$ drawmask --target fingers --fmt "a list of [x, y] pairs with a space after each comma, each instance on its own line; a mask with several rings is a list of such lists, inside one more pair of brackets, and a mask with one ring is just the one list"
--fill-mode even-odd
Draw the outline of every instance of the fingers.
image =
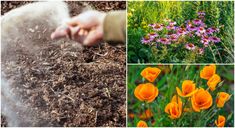
[[86, 12], [79, 14], [79, 15], [72, 18], [67, 22], [68, 25], [73, 26], [78, 26], [84, 29], [90, 29], [95, 26], [96, 26], [98, 21], [98, 16], [100, 15], [96, 14], [101, 12], [93, 11], [86, 11]]
[[99, 29], [95, 29], [90, 31], [89, 32], [83, 43], [83, 45], [89, 46], [96, 45], [94, 44], [98, 43], [99, 40], [102, 40], [103, 34], [100, 30], [99, 32]]
[[68, 30], [66, 29], [57, 29], [56, 31], [51, 34], [51, 39], [54, 39], [52, 40], [57, 39], [58, 39], [67, 37], [68, 33]]

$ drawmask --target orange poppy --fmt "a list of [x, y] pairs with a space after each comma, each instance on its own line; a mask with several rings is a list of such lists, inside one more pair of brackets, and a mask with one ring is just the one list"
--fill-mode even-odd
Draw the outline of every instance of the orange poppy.
[[129, 118], [133, 119], [135, 116], [135, 114], [133, 113], [129, 113], [128, 116]]
[[203, 89], [204, 88], [200, 88], [192, 97], [191, 101], [193, 110], [197, 112], [201, 112], [199, 111], [202, 110], [207, 109], [212, 106], [213, 100], [211, 95], [208, 91]]
[[149, 67], [145, 68], [143, 71], [142, 69], [141, 76], [143, 77], [149, 81], [151, 82], [155, 82], [153, 81], [157, 78], [161, 71], [159, 68], [152, 67]]
[[137, 127], [148, 127], [147, 123], [145, 121], [141, 120], [137, 123]]
[[182, 102], [180, 98], [181, 97], [179, 97], [175, 95], [174, 95], [170, 103], [167, 104], [165, 108], [165, 112], [170, 115], [168, 116], [172, 119], [176, 119], [180, 117], [182, 112]]
[[200, 77], [204, 79], [209, 80], [216, 72], [216, 66], [214, 64], [210, 64], [212, 65], [206, 66], [200, 71]]
[[212, 92], [213, 91], [214, 91], [218, 83], [221, 82], [221, 79], [219, 75], [215, 74], [208, 80], [207, 84]]
[[141, 101], [147, 101], [148, 103], [153, 101], [158, 95], [158, 88], [156, 87], [151, 83], [147, 83], [145, 84], [140, 84], [135, 88], [134, 93], [134, 94], [136, 97], [137, 98]]
[[224, 92], [219, 92], [217, 96], [216, 101], [217, 107], [221, 108], [222, 107], [224, 106], [225, 102], [226, 102], [230, 99], [230, 95], [228, 93]]
[[182, 84], [182, 91], [177, 87], [176, 86], [176, 90], [179, 96], [180, 95], [182, 97], [189, 97], [193, 95], [197, 90], [194, 82], [190, 80], [184, 80]]
[[145, 120], [150, 118], [153, 117], [153, 114], [151, 110], [149, 109], [148, 109], [140, 115], [139, 118]]
[[224, 116], [220, 115], [219, 115], [217, 120], [215, 122], [216, 126], [219, 127], [224, 127], [226, 119]]

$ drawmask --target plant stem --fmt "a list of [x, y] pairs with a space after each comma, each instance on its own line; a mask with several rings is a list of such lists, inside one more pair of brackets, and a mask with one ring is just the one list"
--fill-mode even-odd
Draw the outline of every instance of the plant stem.
[[215, 61], [216, 64], [217, 62], [217, 61], [214, 54], [212, 49], [210, 45], [209, 46], [209, 47], [212, 53], [213, 57]]

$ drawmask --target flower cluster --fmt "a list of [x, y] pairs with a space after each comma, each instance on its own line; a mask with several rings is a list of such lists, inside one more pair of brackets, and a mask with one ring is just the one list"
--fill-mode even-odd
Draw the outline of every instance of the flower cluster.
[[[196, 83], [190, 80], [184, 80], [182, 84], [181, 89], [177, 86], [176, 89], [178, 96], [174, 95], [170, 103], [168, 103], [165, 107], [165, 111], [169, 116], [171, 119], [175, 119], [180, 118], [183, 112], [187, 112], [182, 109], [188, 104], [186, 103], [185, 102], [183, 106], [182, 99], [180, 98], [187, 98], [186, 101], [191, 101], [191, 105], [187, 106], [190, 106], [194, 112], [200, 112], [201, 110], [205, 110], [212, 109], [211, 107], [213, 104], [213, 99], [211, 93], [215, 90], [217, 85], [221, 82], [221, 78], [220, 77], [216, 72], [216, 66], [214, 65], [208, 65], [203, 68], [200, 72], [200, 77], [203, 79], [209, 80], [207, 82], [208, 89], [200, 88], [196, 88]], [[230, 95], [228, 93], [224, 92], [218, 92], [216, 99], [216, 104], [218, 108], [222, 108], [226, 102], [230, 99]], [[220, 115], [219, 114], [218, 120], [214, 122], [216, 123], [215, 124], [220, 127], [224, 126], [225, 122], [225, 117]], [[211, 92], [210, 94], [209, 90], [210, 88]]]
[[[147, 103], [153, 102], [158, 95], [158, 89], [153, 83], [156, 79], [160, 73], [162, 71], [158, 68], [152, 67], [148, 67], [143, 70], [142, 69], [141, 76], [150, 82], [140, 84], [135, 88], [134, 93], [135, 97], [139, 100], [141, 101], [145, 101]], [[144, 114], [141, 115], [140, 118], [145, 119], [146, 117], [148, 118], [153, 116], [153, 115], [150, 109], [147, 109]], [[141, 120], [141, 121], [138, 122], [137, 127], [147, 127], [147, 123]]]
[[177, 27], [177, 23], [168, 19], [167, 20], [166, 19], [164, 24], [159, 23], [149, 24], [150, 29], [151, 27], [151, 32], [149, 33], [140, 40], [144, 44], [161, 46], [159, 45], [161, 44], [167, 45], [172, 44], [176, 44], [183, 43], [185, 48], [189, 50], [197, 50], [198, 54], [203, 54], [206, 47], [211, 44], [217, 43], [221, 41], [222, 40], [214, 35], [219, 32], [219, 28], [213, 27], [208, 27], [205, 23], [205, 12], [200, 11], [199, 13], [198, 11], [198, 17], [197, 19], [189, 20], [185, 21], [185, 23]]
[[[211, 65], [204, 66], [200, 72], [200, 77], [204, 83], [208, 85], [206, 89], [197, 86], [198, 83], [192, 80], [184, 80], [181, 86], [176, 86], [176, 93], [171, 99], [169, 103], [165, 104], [164, 112], [168, 115], [170, 119], [175, 120], [182, 118], [188, 113], [189, 114], [193, 112], [198, 113], [206, 117], [214, 117], [217, 111], [224, 107], [225, 103], [230, 99], [231, 95], [225, 92], [218, 92], [216, 96], [215, 91], [222, 84], [221, 79], [219, 75], [216, 71], [216, 65], [210, 64]], [[148, 107], [142, 114], [138, 115], [140, 121], [137, 123], [137, 127], [146, 127], [149, 125], [143, 120], [146, 120], [155, 117], [154, 114], [151, 110], [152, 108], [149, 107], [149, 103], [153, 102], [156, 98], [158, 96], [159, 92], [158, 88], [153, 84], [161, 72], [160, 68], [152, 67], [147, 67], [141, 71], [141, 75], [144, 79], [148, 81], [140, 84], [135, 88], [134, 93], [135, 97], [140, 101], [144, 102]], [[222, 115], [218, 115], [218, 119], [215, 120], [215, 125], [219, 127], [223, 127], [226, 122], [226, 118]], [[212, 97], [217, 96], [214, 98]], [[153, 122], [150, 123], [154, 124]]]

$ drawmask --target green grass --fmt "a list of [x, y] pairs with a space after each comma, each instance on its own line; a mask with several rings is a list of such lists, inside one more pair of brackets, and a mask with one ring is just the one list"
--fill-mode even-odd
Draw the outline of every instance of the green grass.
[[[203, 65], [199, 66], [193, 65], [155, 65], [151, 67], [159, 67], [162, 71], [154, 83], [158, 87], [159, 91], [158, 97], [151, 103], [149, 105], [153, 113], [153, 119], [146, 120], [149, 126], [182, 126], [187, 127], [192, 126], [196, 126], [195, 121], [199, 121], [197, 125], [202, 126], [215, 126], [214, 123], [215, 120], [218, 116], [218, 114], [224, 115], [226, 118], [226, 126], [233, 126], [234, 122], [233, 118], [234, 116], [233, 112], [234, 108], [234, 90], [233, 92], [234, 84], [234, 69], [233, 65], [217, 65], [217, 69], [216, 73], [221, 76], [222, 81], [224, 81], [222, 86], [216, 89], [213, 93], [211, 92], [213, 99], [213, 105], [215, 104], [215, 100], [217, 92], [223, 91], [233, 95], [232, 96], [231, 99], [227, 102], [223, 108], [216, 113], [210, 120], [206, 121], [203, 119], [198, 118], [204, 114], [202, 113], [190, 113], [186, 114], [182, 120], [178, 120], [172, 121], [164, 111], [165, 106], [169, 103], [173, 95], [176, 94], [176, 86], [181, 86], [182, 82], [187, 79], [195, 82], [197, 87], [204, 87], [202, 88], [207, 89], [206, 80], [200, 78], [199, 74], [200, 70], [205, 66]], [[141, 114], [147, 107], [144, 103], [138, 100], [134, 95], [134, 90], [138, 84], [147, 82], [141, 77], [140, 73], [143, 69], [147, 67], [146, 65], [129, 65], [128, 68], [128, 114], [132, 113], [135, 115], [134, 119], [128, 117], [128, 126], [135, 126], [140, 119], [137, 115]], [[151, 121], [155, 120], [155, 125], [151, 125]]]
[[[140, 1], [142, 2], [128, 2], [128, 62], [131, 63], [170, 63], [233, 63], [234, 61], [234, 51], [233, 53], [234, 45], [234, 1], [199, 1], [191, 2], [187, 1], [181, 2], [176, 2], [172, 1], [164, 2], [163, 1], [159, 2], [150, 1], [146, 2]], [[150, 47], [146, 45], [141, 44], [140, 39], [151, 30], [146, 26], [151, 23], [163, 22], [163, 19], [168, 18], [176, 21], [178, 25], [182, 24], [185, 20], [192, 19], [196, 18], [197, 11], [202, 10], [206, 12], [206, 24], [209, 26], [219, 26], [224, 25], [221, 30], [217, 36], [221, 38], [222, 41], [218, 44], [211, 47], [211, 49], [208, 48], [203, 56], [195, 55], [185, 51], [179, 48], [175, 47], [164, 49], [158, 49], [154, 47]]]

